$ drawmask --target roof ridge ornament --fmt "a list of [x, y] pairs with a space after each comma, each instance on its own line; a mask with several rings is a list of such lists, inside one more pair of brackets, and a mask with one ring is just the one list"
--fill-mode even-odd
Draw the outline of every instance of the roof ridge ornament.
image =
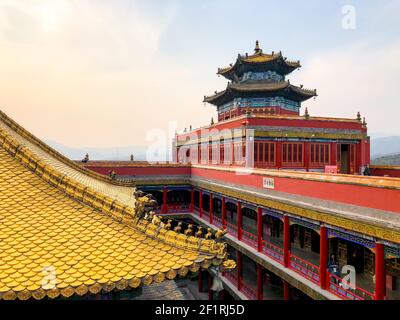
[[254, 54], [261, 54], [261, 50], [259, 44], [259, 42], [260, 41], [256, 40], [254, 52], [256, 53]]
[[305, 119], [309, 119], [310, 115], [309, 114], [307, 106], [305, 109], [304, 117]]

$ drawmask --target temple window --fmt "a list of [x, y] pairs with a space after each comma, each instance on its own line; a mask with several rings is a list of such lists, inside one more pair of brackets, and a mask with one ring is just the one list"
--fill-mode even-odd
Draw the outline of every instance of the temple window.
[[282, 146], [282, 163], [285, 165], [297, 165], [295, 166], [303, 165], [303, 144], [301, 143], [288, 143], [284, 142]]
[[271, 70], [264, 72], [248, 72], [244, 73], [241, 79], [241, 81], [254, 80], [258, 81], [261, 80], [280, 81], [284, 81], [284, 76], [281, 75], [274, 71], [269, 71]]
[[258, 164], [260, 165], [265, 164], [274, 165], [275, 163], [275, 143], [273, 142], [255, 142], [254, 147], [254, 161]]
[[314, 166], [323, 166], [329, 164], [330, 158], [330, 151], [329, 144], [327, 143], [312, 143], [310, 146], [311, 150], [310, 155], [310, 164]]

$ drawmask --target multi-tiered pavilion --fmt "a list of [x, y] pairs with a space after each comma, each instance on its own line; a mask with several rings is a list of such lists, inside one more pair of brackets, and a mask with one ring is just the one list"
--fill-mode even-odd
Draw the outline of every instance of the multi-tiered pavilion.
[[[322, 117], [311, 117], [306, 107], [303, 115], [299, 115], [302, 103], [318, 95], [316, 90], [305, 89], [303, 85], [297, 86], [291, 84], [287, 76], [301, 66], [299, 61], [290, 61], [279, 52], [263, 53], [257, 40], [253, 55], [238, 55], [236, 62], [228, 67], [218, 69], [218, 74], [229, 80], [226, 89], [204, 98], [204, 102], [217, 106], [218, 122], [209, 126], [185, 132], [176, 137], [177, 162], [228, 165], [245, 165], [250, 163], [258, 168], [293, 169], [307, 171], [325, 171], [328, 165], [330, 170], [348, 174], [360, 174], [369, 162], [369, 140], [365, 121], [361, 120], [360, 114], [354, 119]], [[232, 134], [227, 140], [226, 131], [231, 130]], [[244, 161], [248, 152], [247, 159], [251, 156], [251, 161]], [[247, 139], [250, 131], [253, 139]]]

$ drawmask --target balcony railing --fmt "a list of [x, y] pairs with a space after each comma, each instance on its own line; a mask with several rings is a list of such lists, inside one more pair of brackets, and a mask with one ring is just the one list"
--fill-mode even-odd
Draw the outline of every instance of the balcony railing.
[[[374, 300], [374, 294], [359, 287], [352, 287], [345, 289], [343, 284], [344, 280], [332, 274], [328, 274], [328, 291], [343, 299], [350, 300]], [[320, 280], [319, 267], [307, 261], [300, 258], [293, 254], [290, 254], [290, 264], [289, 268], [314, 283], [319, 284]], [[284, 249], [266, 240], [262, 239], [262, 252], [267, 256], [282, 264], [284, 261]], [[257, 236], [245, 230], [242, 230], [242, 241], [254, 248], [258, 248], [258, 241]], [[244, 282], [241, 282], [241, 291], [250, 299], [256, 299], [257, 295], [256, 290]], [[228, 233], [236, 237], [238, 233], [237, 225], [233, 224], [232, 221], [226, 221], [226, 225]], [[237, 286], [238, 282], [237, 274], [234, 272], [226, 272], [223, 276], [234, 285]], [[213, 224], [219, 227], [222, 227], [222, 220], [220, 217], [213, 215]], [[209, 213], [203, 210], [202, 220], [209, 222]], [[199, 207], [194, 207], [194, 214], [199, 215]], [[180, 210], [184, 209], [187, 211], [190, 206], [182, 207], [175, 209]]]
[[[328, 291], [343, 299], [350, 300], [374, 300], [374, 294], [356, 286], [352, 286], [344, 282], [341, 278], [335, 275], [328, 273], [329, 280], [329, 284]], [[348, 288], [344, 288], [346, 284]]]
[[290, 253], [290, 269], [302, 275], [311, 281], [315, 283], [319, 284], [320, 279], [319, 274], [319, 267]]
[[180, 205], [168, 204], [168, 213], [188, 212], [190, 207], [190, 205], [188, 204]]
[[237, 287], [238, 282], [237, 273], [235, 272], [227, 272], [223, 274], [223, 278], [224, 277], [230, 282]]
[[233, 224], [232, 223], [227, 221], [226, 223], [227, 229], [227, 230], [230, 235], [237, 236], [237, 226]]
[[269, 257], [279, 262], [279, 263], [283, 263], [284, 259], [284, 253], [283, 249], [265, 240], [262, 240], [263, 247], [262, 248], [262, 252]]
[[219, 227], [222, 227], [222, 219], [219, 217], [215, 215], [213, 215], [213, 224]]
[[243, 279], [240, 279], [241, 283], [240, 288], [241, 288], [240, 291], [243, 292], [244, 295], [251, 300], [257, 300], [257, 289], [252, 286], [249, 284], [243, 281]]
[[242, 229], [242, 238], [243, 242], [247, 243], [249, 245], [254, 248], [257, 248], [258, 246], [258, 240], [257, 236], [253, 234], [250, 232], [246, 231]]

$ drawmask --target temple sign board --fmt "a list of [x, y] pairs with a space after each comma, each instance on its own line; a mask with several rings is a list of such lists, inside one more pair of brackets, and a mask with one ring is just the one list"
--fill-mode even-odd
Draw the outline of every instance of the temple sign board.
[[338, 166], [336, 165], [326, 165], [325, 168], [325, 173], [329, 173], [336, 174], [338, 173]]
[[274, 189], [274, 178], [263, 177], [263, 187], [266, 188], [270, 189]]

